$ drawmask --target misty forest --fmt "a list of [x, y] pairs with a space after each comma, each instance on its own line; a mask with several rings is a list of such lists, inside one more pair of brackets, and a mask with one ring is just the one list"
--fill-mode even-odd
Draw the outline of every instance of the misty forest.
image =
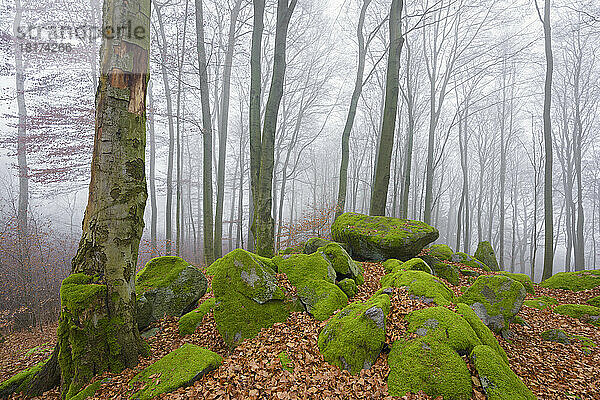
[[590, 0], [0, 0], [0, 399], [433, 399], [459, 400], [600, 399], [600, 2]]

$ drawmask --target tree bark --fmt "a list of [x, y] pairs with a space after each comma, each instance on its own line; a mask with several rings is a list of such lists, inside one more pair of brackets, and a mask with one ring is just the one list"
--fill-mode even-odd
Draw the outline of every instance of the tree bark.
[[375, 170], [374, 182], [371, 194], [370, 211], [370, 215], [385, 215], [388, 189], [389, 184], [391, 159], [393, 148], [395, 130], [399, 87], [399, 72], [400, 56], [404, 40], [401, 31], [401, 20], [403, 4], [403, 0], [392, 0], [390, 11], [389, 23], [390, 47], [388, 59], [387, 74], [386, 78], [385, 103], [383, 114], [383, 119], [379, 144], [379, 148]]
[[212, 179], [212, 124], [210, 106], [210, 96], [208, 86], [208, 68], [204, 43], [204, 36], [203, 13], [202, 0], [195, 0], [196, 10], [197, 52], [200, 75], [200, 90], [202, 113], [203, 133], [203, 225], [204, 259], [205, 265], [209, 266], [214, 260], [213, 223], [213, 217], [212, 202], [213, 198]]

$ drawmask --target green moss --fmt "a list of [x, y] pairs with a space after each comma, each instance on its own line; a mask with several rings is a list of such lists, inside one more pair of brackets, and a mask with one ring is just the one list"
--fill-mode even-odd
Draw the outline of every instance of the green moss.
[[502, 358], [502, 360], [508, 364], [508, 358], [506, 353], [497, 340], [490, 329], [486, 326], [470, 307], [462, 302], [457, 305], [457, 311], [469, 324], [479, 339], [481, 343], [490, 347]]
[[526, 300], [524, 301], [523, 305], [541, 310], [551, 307], [551, 305], [555, 305], [559, 303], [556, 299], [549, 296], [541, 296], [532, 299]]
[[352, 298], [353, 297], [357, 294], [358, 290], [357, 286], [354, 280], [347, 278], [337, 283], [338, 287], [345, 293], [348, 298]]
[[52, 350], [54, 344], [47, 342], [40, 345], [30, 349], [26, 352], [24, 356], [26, 357], [30, 356], [34, 354], [42, 353], [46, 353]]
[[444, 283], [435, 277], [427, 273], [420, 271], [400, 271], [393, 274], [388, 274], [381, 278], [381, 284], [383, 288], [388, 287], [407, 287], [409, 292], [413, 295], [419, 297], [423, 297], [426, 299], [430, 299], [439, 305], [450, 305], [453, 299], [453, 293]]
[[190, 264], [178, 257], [174, 256], [164, 256], [155, 258], [149, 261], [142, 270], [139, 271], [136, 277], [136, 295], [139, 296], [143, 294], [147, 290], [169, 286], [185, 268], [187, 268]]
[[430, 247], [430, 250], [428, 254], [441, 260], [446, 261], [451, 261], [452, 256], [454, 252], [448, 245], [442, 244], [435, 244]]
[[294, 364], [293, 363], [286, 352], [284, 351], [283, 351], [278, 354], [278, 357], [283, 368], [284, 369], [289, 372], [292, 373], [294, 368]]
[[507, 276], [521, 283], [525, 288], [527, 293], [532, 294], [530, 295], [535, 295], [535, 291], [533, 283], [531, 279], [528, 275], [520, 273], [512, 273], [504, 271], [500, 271], [500, 274]]
[[487, 265], [483, 263], [479, 260], [463, 252], [457, 252], [452, 255], [451, 261], [460, 263], [468, 267], [473, 268], [478, 268], [491, 273], [491, 269]]
[[340, 368], [348, 370], [353, 374], [357, 374], [363, 369], [368, 369], [374, 363], [382, 348], [385, 340], [385, 316], [389, 313], [390, 305], [390, 297], [386, 294], [380, 294], [374, 296], [366, 302], [356, 302], [350, 304], [334, 316], [330, 320], [320, 333], [318, 340], [318, 347], [327, 362]]
[[593, 350], [597, 345], [593, 340], [588, 337], [580, 335], [569, 335], [570, 340], [573, 341], [577, 342], [581, 347], [584, 354], [589, 355], [591, 354]]
[[441, 395], [444, 399], [463, 400], [470, 399], [472, 391], [471, 378], [468, 368], [462, 358], [447, 345], [429, 337], [405, 342], [397, 341], [393, 343], [388, 359], [390, 370], [387, 381], [389, 394], [393, 396], [403, 396], [409, 393], [416, 393], [421, 390], [434, 399]]
[[482, 275], [472, 284], [457, 301], [478, 308], [474, 311], [491, 330], [498, 332], [508, 329], [508, 325], [521, 308], [526, 294], [525, 289], [521, 283], [505, 276], [501, 275]]
[[600, 296], [596, 296], [596, 297], [591, 298], [586, 301], [588, 304], [596, 307], [600, 307]]
[[493, 249], [489, 241], [484, 241], [479, 243], [476, 251], [474, 257], [481, 262], [489, 267], [491, 271], [495, 271], [496, 272], [501, 270], [499, 266]]
[[400, 261], [396, 259], [392, 259], [386, 260], [383, 264], [386, 273], [395, 273], [402, 270], [417, 270], [432, 274], [434, 273], [429, 266], [425, 261], [420, 258], [413, 258], [405, 262]]
[[76, 395], [71, 398], [70, 400], [85, 400], [90, 397], [94, 396], [95, 392], [99, 389], [102, 384], [107, 382], [111, 379], [109, 378], [105, 378], [107, 379], [99, 380], [89, 385], [84, 389]]
[[406, 260], [416, 256], [424, 246], [439, 238], [439, 232], [434, 228], [422, 222], [418, 221], [379, 216], [371, 216], [349, 212], [338, 216], [334, 222], [331, 229], [333, 239], [339, 242], [347, 243], [352, 250], [352, 255], [361, 260], [374, 260], [381, 261], [391, 258]]
[[555, 307], [553, 312], [563, 315], [579, 319], [583, 322], [586, 322], [600, 327], [600, 308], [589, 305], [571, 304], [564, 304]]
[[419, 256], [432, 270], [435, 275], [446, 280], [450, 283], [457, 286], [460, 282], [460, 280], [458, 268], [453, 265], [446, 262], [442, 261], [435, 257], [428, 254], [427, 255]]
[[469, 354], [474, 347], [481, 344], [477, 335], [468, 322], [460, 315], [444, 307], [438, 306], [415, 311], [408, 314], [405, 319], [409, 322], [408, 331], [417, 335], [435, 339], [446, 344], [451, 348], [460, 354]]
[[193, 333], [202, 322], [204, 316], [208, 314], [214, 307], [216, 303], [216, 298], [210, 298], [205, 301], [196, 309], [184, 315], [179, 319], [178, 323], [179, 335], [189, 335]]
[[480, 380], [489, 400], [503, 400], [507, 399], [516, 400], [536, 400], [536, 398], [532, 393], [494, 350], [491, 347], [484, 345], [474, 347], [471, 357], [478, 372]]
[[8, 397], [10, 395], [14, 393], [20, 393], [24, 391], [28, 388], [31, 381], [35, 376], [43, 367], [48, 360], [46, 360], [18, 373], [4, 382], [0, 383], [0, 398]]
[[480, 273], [469, 269], [460, 269], [459, 271], [461, 275], [466, 276], [470, 278], [475, 278], [481, 275]]
[[570, 341], [568, 336], [563, 330], [557, 329], [550, 329], [545, 331], [540, 334], [541, 338], [546, 341], [550, 341], [565, 344], [570, 344]]
[[336, 243], [344, 248], [344, 249], [351, 257], [351, 249], [347, 244], [333, 241], [317, 237], [309, 239], [303, 246], [303, 250], [299, 253], [310, 254], [317, 252], [318, 248], [323, 247], [331, 243]]
[[92, 283], [93, 277], [80, 273], [78, 274], [73, 274], [64, 279], [61, 285], [60, 292], [61, 306], [67, 308], [73, 312], [77, 312], [86, 309], [92, 301], [105, 296], [106, 290], [106, 285], [94, 284]]
[[338, 281], [344, 278], [350, 278], [355, 280], [357, 284], [362, 284], [364, 280], [360, 269], [358, 269], [356, 264], [349, 255], [344, 248], [337, 243], [332, 242], [322, 247], [320, 247], [316, 250], [324, 255], [324, 256], [331, 264], [336, 273]]
[[131, 388], [136, 382], [143, 382], [145, 385], [131, 397], [140, 400], [145, 400], [153, 398], [158, 395], [164, 393], [168, 393], [180, 387], [184, 387], [188, 386], [205, 374], [219, 367], [222, 363], [222, 357], [213, 352], [191, 344], [184, 344], [184, 345], [168, 354], [143, 370], [132, 379], [129, 384]]
[[576, 291], [588, 290], [600, 286], [600, 270], [589, 270], [591, 271], [568, 272], [564, 272], [558, 273], [540, 283], [540, 286], [553, 289], [560, 289]]

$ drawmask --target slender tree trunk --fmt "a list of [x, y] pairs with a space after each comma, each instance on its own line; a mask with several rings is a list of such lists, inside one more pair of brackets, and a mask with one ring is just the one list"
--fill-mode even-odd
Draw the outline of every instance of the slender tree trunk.
[[149, 81], [148, 88], [148, 105], [149, 103], [148, 112], [148, 131], [149, 153], [149, 178], [148, 180], [150, 192], [151, 208], [151, 247], [153, 254], [158, 254], [157, 239], [157, 209], [156, 186], [156, 180], [155, 175], [156, 167], [155, 163], [156, 153], [156, 149], [154, 123], [154, 102], [152, 92], [152, 81]]
[[[208, 85], [208, 67], [204, 43], [204, 32], [202, 0], [195, 0], [196, 10], [197, 52], [200, 75], [200, 88], [203, 128], [203, 225], [204, 259], [205, 265], [210, 265], [214, 260], [213, 223], [213, 215], [212, 202], [213, 198], [212, 179], [212, 124], [210, 106], [210, 97]], [[215, 245], [219, 246], [220, 242]]]
[[544, 29], [546, 64], [546, 73], [544, 91], [544, 109], [543, 113], [544, 127], [544, 143], [545, 153], [544, 182], [544, 217], [545, 235], [543, 280], [552, 277], [554, 252], [553, 247], [553, 213], [552, 190], [552, 142], [551, 119], [551, 101], [553, 62], [551, 35], [550, 6], [551, 0], [545, 0], [544, 11], [544, 15], [542, 20]]
[[411, 181], [412, 163], [412, 159], [415, 125], [415, 94], [410, 80], [411, 76], [411, 61], [412, 57], [411, 48], [408, 42], [405, 44], [407, 57], [405, 74], [406, 76], [406, 85], [405, 98], [407, 105], [408, 122], [406, 142], [404, 155], [403, 178], [403, 185], [401, 190], [400, 213], [400, 218], [406, 219], [408, 215], [408, 206]]
[[390, 173], [390, 166], [394, 140], [397, 110], [399, 87], [399, 72], [400, 56], [404, 40], [401, 31], [401, 20], [403, 4], [403, 0], [392, 0], [389, 21], [390, 47], [388, 59], [385, 96], [385, 102], [378, 154], [375, 171], [374, 182], [371, 196], [370, 209], [370, 215], [385, 215]]
[[88, 202], [83, 222], [83, 232], [78, 251], [72, 262], [72, 275], [63, 281], [61, 288], [61, 313], [58, 331], [59, 361], [61, 372], [62, 397], [71, 397], [87, 385], [93, 376], [108, 370], [115, 373], [137, 364], [139, 355], [148, 354], [147, 346], [140, 337], [136, 323], [135, 290], [134, 283], [139, 245], [144, 225], [143, 217], [147, 196], [145, 170], [146, 116], [146, 91], [148, 78], [150, 41], [149, 32], [150, 0], [139, 0], [126, 3], [113, 0], [104, 0], [103, 26], [123, 26], [130, 17], [143, 29], [143, 37], [103, 39], [101, 54], [101, 73], [96, 98], [96, 125]]
[[236, 38], [236, 27], [239, 13], [241, 8], [242, 0], [237, 0], [231, 13], [229, 28], [227, 47], [222, 78], [223, 86], [221, 97], [219, 128], [219, 156], [217, 170], [217, 183], [216, 188], [217, 192], [215, 214], [214, 241], [215, 246], [214, 253], [214, 258], [220, 258], [222, 254], [222, 228], [224, 193], [226, 151], [228, 130], [229, 110], [231, 78], [233, 55]]
[[356, 76], [354, 89], [351, 97], [349, 109], [342, 134], [341, 147], [341, 159], [338, 188], [337, 205], [335, 216], [339, 216], [344, 212], [347, 188], [347, 180], [349, 157], [349, 141], [356, 114], [357, 106], [362, 90], [365, 65], [366, 49], [363, 30], [366, 12], [371, 0], [363, 0], [357, 27], [358, 51], [358, 66]]
[[172, 211], [173, 189], [173, 167], [174, 161], [175, 131], [173, 117], [172, 95], [168, 78], [167, 65], [168, 56], [167, 49], [167, 43], [162, 16], [162, 11], [158, 7], [156, 12], [161, 40], [158, 40], [161, 57], [161, 70], [166, 100], [169, 135], [169, 142], [167, 166], [166, 193], [165, 229], [166, 231], [166, 255], [172, 254]]
[[[582, 142], [583, 130], [581, 114], [580, 93], [581, 59], [582, 55], [580, 50], [577, 54], [577, 63], [575, 67], [574, 86], [575, 116], [574, 138], [573, 142], [574, 150], [574, 155], [575, 173], [577, 185], [577, 219], [575, 233], [575, 270], [580, 271], [585, 269], [585, 244], [583, 232], [584, 230], [583, 190], [582, 183]], [[579, 30], [576, 36], [579, 44]]]
[[501, 270], [504, 266], [505, 236], [505, 192], [506, 170], [506, 99], [506, 72], [505, 65], [503, 65], [502, 76], [502, 99], [500, 121], [500, 183], [500, 190], [499, 197], [500, 205], [499, 209], [500, 213], [499, 218], [499, 250], [498, 259]]

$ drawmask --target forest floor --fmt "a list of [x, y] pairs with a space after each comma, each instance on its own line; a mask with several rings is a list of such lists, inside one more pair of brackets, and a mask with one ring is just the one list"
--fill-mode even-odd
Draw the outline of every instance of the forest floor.
[[[138, 366], [118, 374], [106, 373], [96, 378], [104, 380], [94, 399], [127, 399], [139, 388], [129, 387], [128, 381], [145, 367], [185, 343], [191, 343], [211, 350], [223, 356], [223, 365], [190, 386], [158, 397], [162, 399], [303, 399], [311, 398], [330, 399], [388, 399], [386, 379], [389, 371], [384, 351], [370, 369], [353, 376], [324, 361], [317, 347], [317, 338], [326, 321], [317, 321], [305, 313], [295, 312], [286, 321], [262, 330], [258, 336], [244, 342], [229, 353], [216, 328], [212, 314], [208, 314], [194, 334], [182, 338], [178, 333], [177, 318], [166, 318], [154, 324], [159, 333], [148, 339], [153, 356], [141, 360]], [[527, 325], [511, 324], [513, 334], [509, 342], [497, 336], [509, 359], [511, 368], [539, 399], [600, 399], [600, 328], [572, 318], [553, 313], [550, 309], [540, 310], [523, 306], [519, 314]], [[56, 339], [56, 325], [50, 325], [40, 331], [13, 333], [6, 336], [6, 341], [0, 345], [0, 382], [47, 357]], [[411, 311], [431, 306], [410, 298], [405, 290], [399, 288], [392, 296], [392, 304], [386, 327], [387, 345], [407, 334], [403, 316]], [[587, 299], [600, 295], [600, 288], [578, 292], [546, 289], [535, 285], [536, 295], [527, 298], [543, 295], [555, 297], [561, 304], [584, 304]], [[385, 273], [380, 263], [363, 263], [365, 284], [359, 287], [359, 292], [353, 301], [364, 301], [380, 288], [379, 280]], [[583, 347], [580, 341], [567, 345], [541, 340], [540, 333], [551, 328], [563, 329], [567, 334], [586, 336], [595, 342], [596, 347]], [[487, 399], [469, 359], [464, 358], [472, 372], [474, 385], [472, 399]], [[285, 350], [293, 364], [293, 371], [289, 372], [282, 367], [277, 354]], [[60, 392], [56, 389], [43, 394], [42, 399], [58, 399]], [[431, 399], [424, 394], [402, 396], [402, 399]], [[460, 287], [447, 284], [460, 296]], [[462, 280], [460, 285], [468, 285], [467, 280]], [[18, 394], [10, 399], [21, 399]]]

